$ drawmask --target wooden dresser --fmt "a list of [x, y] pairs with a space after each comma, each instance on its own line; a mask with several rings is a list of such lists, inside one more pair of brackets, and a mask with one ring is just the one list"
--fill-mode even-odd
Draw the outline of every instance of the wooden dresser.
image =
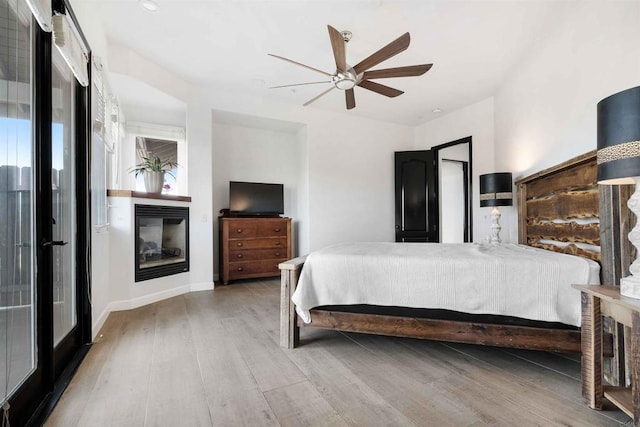
[[220, 250], [220, 272], [222, 282], [226, 285], [232, 280], [241, 279], [280, 276], [278, 264], [292, 258], [291, 240], [292, 236], [291, 227], [291, 218], [267, 217], [243, 217], [221, 216], [219, 220]]

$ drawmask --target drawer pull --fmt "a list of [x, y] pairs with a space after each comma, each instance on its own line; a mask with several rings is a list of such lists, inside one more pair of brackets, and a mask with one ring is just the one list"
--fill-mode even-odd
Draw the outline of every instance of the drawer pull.
[[274, 232], [279, 232], [282, 230], [280, 228], [276, 228], [275, 227]]
[[237, 258], [241, 258], [244, 256], [241, 254], [237, 254]]
[[275, 246], [280, 246], [280, 242], [275, 242]]
[[244, 270], [243, 269], [242, 267], [238, 267], [237, 270], [238, 271], [240, 272]]
[[277, 251], [275, 254], [276, 257], [279, 257], [280, 255], [279, 251], [278, 253]]
[[243, 243], [242, 242], [238, 242], [237, 245], [238, 247], [242, 247], [243, 245]]
[[237, 229], [237, 233], [242, 233], [243, 230], [241, 229]]

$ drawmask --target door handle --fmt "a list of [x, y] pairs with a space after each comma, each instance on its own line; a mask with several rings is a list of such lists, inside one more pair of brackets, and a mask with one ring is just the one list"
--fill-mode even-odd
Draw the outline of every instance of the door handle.
[[47, 241], [43, 239], [41, 242], [41, 246], [44, 248], [51, 246], [63, 246], [68, 244], [68, 242], [60, 241]]

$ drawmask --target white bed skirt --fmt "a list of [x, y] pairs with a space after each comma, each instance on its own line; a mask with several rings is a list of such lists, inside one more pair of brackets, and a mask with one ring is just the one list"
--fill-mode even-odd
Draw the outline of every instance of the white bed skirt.
[[389, 243], [351, 243], [331, 246], [311, 253], [306, 260], [293, 299], [297, 312], [307, 324], [311, 321], [309, 310], [317, 306], [367, 304], [371, 305], [454, 310], [465, 313], [501, 315], [580, 326], [581, 311], [580, 292], [572, 288], [571, 284], [599, 284], [599, 265], [592, 260], [514, 244], [491, 245], [487, 244]]

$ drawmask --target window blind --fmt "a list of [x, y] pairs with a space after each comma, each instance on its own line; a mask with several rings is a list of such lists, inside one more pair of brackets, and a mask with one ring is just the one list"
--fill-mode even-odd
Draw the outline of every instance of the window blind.
[[26, 0], [26, 2], [39, 25], [45, 32], [52, 32], [52, 11], [51, 0]]
[[114, 151], [116, 145], [120, 138], [120, 109], [118, 100], [111, 88], [106, 75], [104, 74], [102, 65], [99, 58], [95, 57], [93, 63], [93, 73], [92, 77], [94, 88], [93, 95], [95, 99], [94, 110], [94, 126], [93, 131], [99, 134], [110, 151]]
[[65, 15], [55, 15], [52, 17], [53, 29], [53, 41], [76, 78], [81, 85], [86, 87], [89, 83], [88, 62], [89, 55], [88, 49], [80, 37], [76, 28], [72, 21]]
[[116, 188], [114, 180], [115, 174], [114, 170], [117, 166], [117, 151], [121, 135], [120, 112], [119, 103], [110, 86], [99, 57], [94, 56], [92, 62], [92, 179], [92, 208], [94, 225], [98, 227], [106, 226], [108, 222], [108, 213], [106, 192], [108, 188]]

